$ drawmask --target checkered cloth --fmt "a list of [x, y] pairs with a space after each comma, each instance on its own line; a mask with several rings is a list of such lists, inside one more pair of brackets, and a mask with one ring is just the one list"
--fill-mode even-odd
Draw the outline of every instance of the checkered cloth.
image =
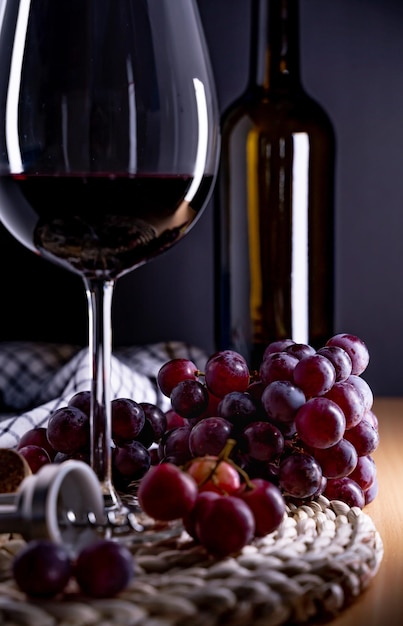
[[[35, 426], [46, 426], [50, 413], [61, 406], [65, 406], [70, 398], [77, 392], [90, 389], [90, 370], [89, 351], [75, 346], [44, 343], [18, 342], [0, 342], [0, 447], [15, 447], [23, 433]], [[159, 368], [170, 358], [182, 357], [192, 359], [198, 368], [203, 369], [206, 358], [205, 354], [197, 348], [180, 342], [159, 343], [141, 347], [127, 347], [116, 350], [112, 357], [111, 376], [111, 398], [128, 397], [138, 402], [148, 402], [156, 404], [164, 410], [170, 408], [169, 399], [163, 396], [157, 387], [156, 378]]]

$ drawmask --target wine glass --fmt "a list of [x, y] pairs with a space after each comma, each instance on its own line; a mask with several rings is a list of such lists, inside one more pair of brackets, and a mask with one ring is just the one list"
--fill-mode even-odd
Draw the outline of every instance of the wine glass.
[[4, 0], [0, 10], [0, 219], [13, 236], [32, 252], [82, 276], [88, 301], [91, 380], [91, 465], [101, 485], [106, 511], [125, 514], [125, 509], [111, 478], [111, 393], [109, 388], [112, 344], [111, 315], [112, 297], [117, 279], [173, 246], [187, 233], [205, 207], [216, 176], [219, 147], [219, 119], [212, 70], [195, 0]]

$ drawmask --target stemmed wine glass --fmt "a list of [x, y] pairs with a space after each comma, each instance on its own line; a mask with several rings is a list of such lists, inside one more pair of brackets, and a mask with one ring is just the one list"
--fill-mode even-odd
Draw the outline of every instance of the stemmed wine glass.
[[219, 117], [210, 62], [195, 0], [4, 0], [0, 10], [0, 219], [13, 236], [33, 252], [82, 276], [88, 301], [91, 380], [91, 465], [100, 482], [107, 511], [121, 512], [125, 509], [111, 479], [111, 393], [109, 388], [112, 344], [111, 309], [115, 280], [170, 248], [184, 236], [205, 207], [215, 179], [219, 147]]

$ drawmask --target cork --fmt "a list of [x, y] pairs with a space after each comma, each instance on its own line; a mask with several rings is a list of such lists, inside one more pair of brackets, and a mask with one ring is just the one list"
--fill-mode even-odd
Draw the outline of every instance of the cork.
[[0, 493], [13, 493], [17, 491], [23, 479], [31, 473], [30, 468], [25, 458], [16, 451], [12, 449], [0, 448]]

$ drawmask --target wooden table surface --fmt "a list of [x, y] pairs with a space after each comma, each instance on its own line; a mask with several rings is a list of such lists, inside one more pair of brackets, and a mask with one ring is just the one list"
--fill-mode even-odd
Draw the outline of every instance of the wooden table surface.
[[379, 493], [373, 502], [364, 509], [374, 522], [384, 544], [384, 556], [378, 572], [373, 579], [369, 588], [349, 607], [339, 616], [330, 622], [328, 626], [400, 626], [403, 622], [403, 398], [378, 398], [374, 403], [374, 411], [379, 421], [380, 442], [377, 451], [373, 454], [376, 463], [379, 485]]

